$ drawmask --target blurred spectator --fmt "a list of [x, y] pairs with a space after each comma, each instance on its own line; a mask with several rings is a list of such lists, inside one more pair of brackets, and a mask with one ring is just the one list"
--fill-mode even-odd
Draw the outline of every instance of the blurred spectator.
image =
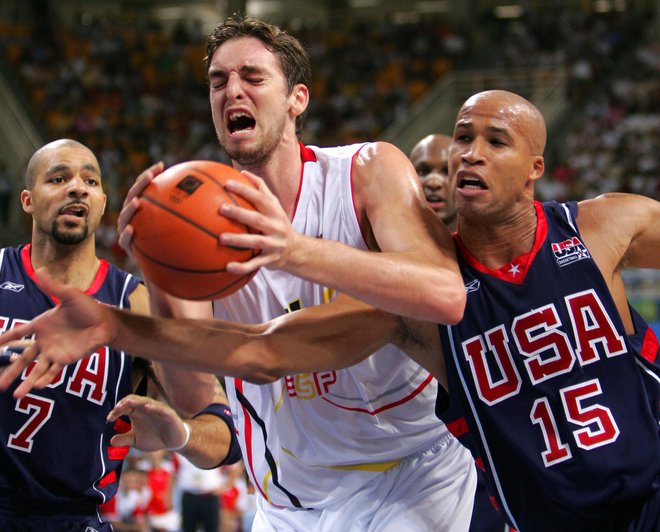
[[177, 485], [181, 495], [182, 532], [197, 532], [198, 527], [204, 532], [218, 532], [220, 524], [220, 496], [224, 483], [223, 476], [219, 468], [204, 470], [196, 467], [183, 457], [177, 454], [178, 466]]
[[221, 501], [222, 508], [221, 515], [221, 532], [250, 532], [256, 511], [256, 493], [253, 487], [248, 481], [243, 462], [239, 462], [222, 468], [224, 479], [224, 485], [222, 490]]
[[150, 532], [147, 517], [147, 510], [151, 495], [146, 471], [129, 465], [123, 471], [121, 476], [118, 490], [114, 498], [114, 512], [111, 520], [114, 529], [119, 532]]
[[151, 493], [151, 497], [147, 507], [148, 521], [151, 527], [151, 532], [178, 532], [180, 525], [180, 516], [173, 506], [175, 479], [175, 469], [169, 457], [169, 452], [164, 450], [148, 453], [149, 464], [148, 475], [148, 483]]

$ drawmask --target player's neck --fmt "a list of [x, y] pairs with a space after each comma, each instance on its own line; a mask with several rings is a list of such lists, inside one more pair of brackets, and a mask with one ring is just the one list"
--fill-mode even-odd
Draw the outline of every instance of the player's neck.
[[68, 245], [60, 244], [49, 239], [33, 238], [31, 248], [31, 261], [34, 269], [44, 268], [58, 281], [75, 287], [81, 290], [86, 290], [91, 284], [97, 272], [100, 262], [95, 253], [95, 245], [93, 236], [80, 243]]
[[271, 156], [257, 164], [244, 166], [234, 163], [234, 167], [240, 170], [247, 170], [262, 178], [270, 190], [279, 200], [288, 216], [292, 217], [301, 182], [302, 163], [299, 144], [297, 138], [281, 142]]
[[459, 217], [458, 226], [458, 234], [463, 244], [479, 262], [491, 269], [498, 269], [531, 250], [534, 244], [537, 222], [536, 212], [532, 206], [504, 218], [493, 220], [469, 220]]

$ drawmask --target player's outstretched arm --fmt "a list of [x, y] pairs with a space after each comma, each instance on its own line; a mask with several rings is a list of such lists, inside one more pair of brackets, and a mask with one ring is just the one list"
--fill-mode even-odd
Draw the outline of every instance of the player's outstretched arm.
[[29, 374], [15, 391], [15, 397], [23, 397], [32, 387], [43, 388], [51, 382], [63, 366], [79, 359], [104, 344], [146, 359], [169, 363], [185, 369], [237, 377], [257, 383], [271, 382], [285, 375], [341, 368], [356, 363], [402, 334], [403, 325], [400, 318], [343, 295], [331, 303], [308, 308], [283, 316], [264, 324], [250, 325], [215, 320], [171, 319], [140, 315], [99, 304], [78, 290], [59, 284], [41, 272], [44, 288], [61, 300], [59, 305], [30, 322], [0, 336], [0, 345], [27, 335], [36, 335], [35, 343], [0, 375], [0, 390], [5, 390], [30, 362], [39, 357]]
[[276, 198], [261, 179], [248, 173], [257, 188], [238, 183], [232, 184], [232, 191], [243, 196], [257, 208], [257, 212], [230, 205], [223, 206], [223, 214], [255, 228], [260, 233], [221, 235], [221, 243], [261, 249], [261, 255], [243, 263], [232, 263], [227, 266], [234, 273], [243, 274], [261, 267], [278, 268], [311, 281], [328, 286], [395, 314], [441, 323], [456, 323], [462, 316], [465, 303], [465, 293], [449, 233], [428, 206], [412, 164], [402, 152], [390, 144], [380, 142], [365, 146], [356, 157], [353, 170], [355, 206], [369, 245], [375, 251], [364, 251], [334, 241], [309, 237], [295, 232]]
[[403, 324], [400, 318], [348, 297], [341, 295], [331, 303], [307, 308], [282, 316], [264, 324], [243, 324], [218, 320], [149, 318], [119, 311], [112, 311], [119, 323], [114, 347], [148, 359], [171, 363], [183, 368], [240, 378], [255, 383], [272, 382], [286, 375], [336, 369], [353, 365], [388, 343], [393, 343], [403, 332]]

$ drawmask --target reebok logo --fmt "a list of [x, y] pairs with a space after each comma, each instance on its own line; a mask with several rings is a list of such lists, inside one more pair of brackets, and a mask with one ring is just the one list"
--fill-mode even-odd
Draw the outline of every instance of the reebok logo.
[[11, 281], [6, 281], [0, 285], [0, 289], [13, 291], [14, 292], [18, 293], [24, 289], [24, 285], [10, 282]]
[[572, 238], [559, 243], [552, 243], [551, 245], [553, 253], [557, 262], [560, 267], [563, 267], [572, 263], [583, 259], [590, 258], [590, 254], [578, 237], [572, 237]]
[[480, 282], [477, 278], [465, 285], [465, 289], [467, 294], [478, 291], [480, 287]]

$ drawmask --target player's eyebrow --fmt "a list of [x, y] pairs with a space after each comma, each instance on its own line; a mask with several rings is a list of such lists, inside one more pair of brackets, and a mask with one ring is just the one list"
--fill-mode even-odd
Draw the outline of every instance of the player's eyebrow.
[[[241, 75], [252, 74], [261, 74], [266, 71], [261, 67], [256, 66], [252, 65], [243, 65], [237, 70]], [[227, 69], [219, 67], [209, 67], [208, 78], [225, 78], [228, 76]]]
[[[65, 172], [67, 171], [71, 171], [70, 165], [61, 163], [52, 166], [46, 171], [46, 175], [51, 175], [57, 173]], [[99, 169], [94, 165], [90, 163], [85, 163], [80, 167], [84, 170], [88, 171], [97, 175], [100, 175]]]

